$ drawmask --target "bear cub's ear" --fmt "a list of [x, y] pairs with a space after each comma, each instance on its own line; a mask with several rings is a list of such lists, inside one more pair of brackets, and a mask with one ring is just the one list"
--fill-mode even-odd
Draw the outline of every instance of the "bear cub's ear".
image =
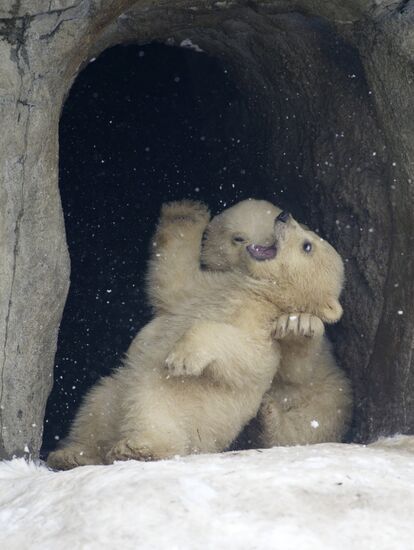
[[327, 323], [334, 323], [338, 321], [341, 317], [343, 313], [342, 306], [336, 298], [330, 298], [324, 305], [321, 310], [320, 315], [321, 320]]

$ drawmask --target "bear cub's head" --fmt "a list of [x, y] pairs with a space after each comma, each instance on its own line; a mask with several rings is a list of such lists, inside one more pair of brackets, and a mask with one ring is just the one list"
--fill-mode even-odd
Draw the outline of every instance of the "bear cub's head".
[[268, 201], [249, 199], [240, 202], [224, 211], [212, 219], [207, 227], [204, 238], [201, 255], [201, 262], [203, 266], [211, 270], [226, 271], [243, 270], [245, 246], [256, 244], [257, 257], [260, 253], [260, 249], [264, 259], [274, 257], [275, 252], [274, 243], [275, 239], [273, 229], [275, 217], [282, 211]]
[[287, 312], [307, 312], [318, 316], [324, 321], [330, 323], [336, 322], [342, 316], [342, 308], [339, 302], [339, 296], [343, 286], [344, 270], [341, 257], [329, 243], [294, 220], [290, 214], [265, 201], [247, 200], [237, 204], [213, 219], [208, 226], [202, 248], [202, 264], [209, 269], [240, 272], [257, 280], [265, 281], [274, 293], [278, 306]]

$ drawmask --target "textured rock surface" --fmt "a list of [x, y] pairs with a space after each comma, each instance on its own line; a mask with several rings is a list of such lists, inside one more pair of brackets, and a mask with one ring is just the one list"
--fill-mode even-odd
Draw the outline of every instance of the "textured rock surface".
[[344, 300], [346, 314], [340, 329], [335, 334], [338, 356], [353, 379], [356, 397], [355, 436], [362, 440], [397, 431], [414, 432], [414, 368], [412, 354], [414, 335], [414, 271], [413, 267], [414, 185], [414, 98], [412, 93], [414, 46], [414, 2], [329, 1], [234, 2], [51, 0], [5, 2], [0, 6], [0, 114], [3, 130], [0, 134], [0, 428], [0, 455], [22, 454], [27, 447], [35, 455], [39, 449], [44, 408], [51, 383], [56, 336], [69, 282], [69, 265], [57, 182], [58, 126], [61, 105], [82, 65], [108, 47], [122, 42], [176, 41], [190, 38], [210, 54], [224, 59], [245, 95], [272, 183], [285, 190], [286, 200], [299, 216], [304, 215], [335, 243], [347, 262], [348, 282]]

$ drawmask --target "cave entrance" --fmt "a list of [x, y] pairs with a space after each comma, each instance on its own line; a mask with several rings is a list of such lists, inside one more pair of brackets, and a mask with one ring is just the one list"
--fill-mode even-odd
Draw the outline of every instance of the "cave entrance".
[[[0, 153], [4, 168], [0, 204], [1, 258], [0, 333], [3, 351], [0, 366], [0, 457], [39, 453], [46, 400], [50, 390], [57, 333], [69, 283], [69, 266], [58, 184], [58, 125], [62, 106], [76, 76], [87, 63], [115, 45], [159, 43], [189, 46], [191, 41], [229, 72], [229, 82], [237, 88], [236, 109], [222, 128], [238, 129], [243, 121], [253, 150], [260, 151], [260, 157], [244, 152], [241, 180], [250, 186], [248, 193], [277, 201], [331, 240], [346, 261], [347, 283], [343, 299], [345, 314], [334, 335], [337, 355], [353, 382], [356, 403], [355, 414], [356, 440], [367, 441], [381, 435], [414, 432], [413, 329], [414, 325], [413, 228], [412, 52], [407, 48], [412, 10], [378, 3], [344, 2], [199, 2], [140, 2], [124, 0], [101, 5], [95, 2], [65, 3], [65, 9], [41, 9], [37, 3], [22, 2], [4, 9], [1, 106], [7, 132], [3, 132]], [[213, 209], [224, 207], [225, 195], [219, 205], [212, 191], [207, 198]], [[189, 183], [200, 188], [199, 197], [204, 199], [205, 185]], [[81, 165], [85, 160], [80, 153], [73, 163]], [[254, 158], [254, 171], [245, 163]]]
[[[55, 371], [55, 383], [46, 414], [45, 447], [50, 449], [65, 432], [85, 389], [119, 363], [132, 337], [149, 317], [142, 288], [149, 240], [162, 201], [192, 197], [207, 202], [214, 213], [245, 197], [265, 198], [288, 210], [334, 244], [346, 262], [347, 284], [343, 299], [345, 316], [331, 334], [339, 361], [352, 380], [355, 393], [355, 439], [364, 440], [377, 430], [373, 425], [394, 425], [387, 419], [375, 422], [378, 388], [385, 394], [385, 381], [375, 375], [379, 365], [370, 363], [383, 306], [390, 240], [383, 237], [390, 232], [389, 196], [390, 162], [358, 51], [343, 39], [326, 20], [297, 13], [260, 14], [238, 8], [230, 18], [218, 10], [197, 27], [189, 14], [187, 28], [178, 12], [159, 24], [156, 11], [147, 21], [159, 43], [102, 48], [99, 41], [87, 67], [80, 73], [65, 105], [60, 126], [60, 184], [70, 254], [72, 258], [72, 283], [61, 327]], [[127, 29], [119, 18], [112, 43], [139, 43], [140, 17], [131, 16]], [[399, 415], [397, 403], [391, 414]], [[380, 243], [381, 253], [373, 256]]]

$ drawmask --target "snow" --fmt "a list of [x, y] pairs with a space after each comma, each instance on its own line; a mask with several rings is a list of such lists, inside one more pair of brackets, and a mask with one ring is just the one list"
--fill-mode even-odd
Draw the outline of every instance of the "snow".
[[52, 472], [47, 467], [20, 459], [0, 463], [0, 547], [9, 550], [66, 550], [121, 549], [158, 550], [236, 549], [333, 550], [347, 548], [369, 550], [412, 549], [414, 537], [414, 437], [399, 436], [370, 446], [331, 444], [195, 456], [151, 463], [130, 461], [109, 466], [88, 466], [65, 472]]

